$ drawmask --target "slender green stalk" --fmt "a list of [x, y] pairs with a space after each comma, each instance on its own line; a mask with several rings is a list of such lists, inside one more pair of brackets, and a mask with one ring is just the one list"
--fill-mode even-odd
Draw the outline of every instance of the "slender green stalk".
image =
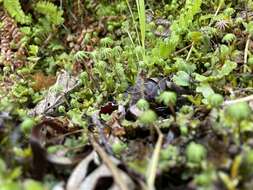
[[145, 8], [145, 4], [144, 0], [136, 0], [137, 7], [139, 20], [140, 29], [141, 37], [141, 42], [143, 49], [143, 59], [145, 56], [145, 40], [146, 24]]
[[[224, 3], [224, 0], [220, 0], [219, 4], [213, 17], [216, 17], [218, 14], [221, 8]], [[211, 26], [213, 22], [211, 22], [210, 21], [209, 26]]]
[[138, 31], [135, 20], [131, 7], [128, 0], [126, 0], [127, 5], [132, 19], [132, 21], [134, 25], [135, 31], [137, 36], [138, 44], [141, 45], [140, 39]]
[[193, 42], [187, 56], [186, 60], [187, 62], [190, 58], [192, 51], [194, 47], [194, 42]]

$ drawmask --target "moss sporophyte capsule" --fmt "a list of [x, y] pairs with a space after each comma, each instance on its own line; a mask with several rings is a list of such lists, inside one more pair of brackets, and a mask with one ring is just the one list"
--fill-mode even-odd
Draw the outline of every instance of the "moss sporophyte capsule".
[[206, 154], [206, 150], [204, 146], [200, 144], [194, 143], [196, 142], [192, 142], [187, 146], [186, 151], [186, 156], [188, 161], [194, 163], [198, 163], [202, 161], [204, 158], [205, 160]]
[[147, 124], [145, 125], [151, 124], [155, 121], [157, 117], [154, 111], [150, 110], [146, 110], [146, 112], [145, 110], [139, 118], [139, 121], [143, 124]]
[[248, 119], [250, 116], [252, 112], [252, 111], [247, 102], [239, 102], [241, 103], [232, 104], [234, 105], [229, 105], [226, 110], [227, 115], [233, 120], [240, 121], [246, 119]]

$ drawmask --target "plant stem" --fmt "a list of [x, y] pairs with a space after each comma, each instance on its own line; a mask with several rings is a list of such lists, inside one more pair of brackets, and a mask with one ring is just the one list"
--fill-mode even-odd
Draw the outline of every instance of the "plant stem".
[[223, 106], [230, 105], [242, 102], [246, 102], [251, 101], [253, 100], [253, 95], [252, 95], [245, 97], [233, 100], [225, 101], [223, 104]]
[[130, 12], [130, 16], [131, 15], [135, 30], [137, 36], [138, 44], [141, 45], [140, 39], [138, 31], [134, 17], [131, 7], [128, 0], [126, 0], [127, 5]]
[[158, 139], [156, 144], [155, 147], [151, 160], [151, 162], [147, 171], [147, 189], [149, 190], [153, 190], [155, 189], [154, 185], [156, 174], [157, 169], [159, 160], [160, 151], [162, 146], [163, 136], [162, 132], [160, 130], [157, 126], [154, 126], [158, 134]]
[[144, 0], [136, 0], [137, 7], [138, 11], [139, 22], [141, 37], [141, 44], [143, 48], [143, 53], [142, 51], [144, 61], [146, 60], [145, 55], [145, 41], [146, 25], [146, 21], [145, 8], [145, 4]]
[[122, 177], [122, 176], [119, 171], [119, 170], [115, 165], [110, 158], [106, 153], [96, 141], [94, 137], [92, 136], [90, 139], [92, 145], [94, 149], [100, 156], [103, 161], [111, 172], [113, 177], [114, 177], [115, 182], [119, 187], [122, 190], [128, 190], [128, 189], [127, 185]]
[[[220, 2], [213, 17], [216, 17], [218, 14], [220, 10], [222, 5], [224, 2], [224, 0], [220, 0]], [[212, 18], [209, 24], [209, 26], [211, 26], [213, 22], [212, 23]]]
[[187, 56], [186, 61], [188, 61], [191, 55], [192, 51], [194, 47], [194, 42], [193, 42]]
[[244, 64], [247, 64], [248, 52], [250, 39], [251, 37], [251, 36], [249, 33], [246, 43], [244, 53]]
[[176, 55], [189, 48], [190, 47], [192, 47], [192, 44], [189, 45], [175, 52], [174, 55]]

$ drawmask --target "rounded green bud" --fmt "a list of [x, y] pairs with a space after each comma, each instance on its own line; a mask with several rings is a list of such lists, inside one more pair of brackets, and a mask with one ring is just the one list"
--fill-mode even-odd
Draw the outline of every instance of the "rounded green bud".
[[165, 11], [169, 11], [170, 9], [170, 5], [168, 4], [166, 4], [164, 8]]
[[207, 68], [208, 68], [212, 65], [208, 62], [207, 62], [203, 65]]
[[180, 126], [180, 131], [183, 136], [189, 135], [188, 134], [188, 130], [187, 126], [183, 125], [184, 126]]
[[155, 21], [154, 23], [153, 21], [148, 24], [148, 25], [150, 28], [152, 30], [156, 28], [156, 26]]
[[107, 26], [107, 30], [110, 32], [112, 32], [114, 30], [114, 26], [110, 24], [110, 25]]
[[142, 99], [138, 100], [138, 101], [136, 105], [138, 109], [143, 110], [148, 110], [149, 108], [149, 104], [145, 99]]
[[153, 32], [147, 32], [147, 37], [150, 38], [154, 37], [154, 36]]
[[61, 113], [65, 113], [66, 111], [64, 106], [62, 105], [61, 104], [58, 108], [58, 111]]
[[3, 68], [3, 72], [6, 73], [10, 72], [11, 70], [12, 69], [8, 66], [6, 66]]
[[113, 142], [112, 148], [113, 152], [117, 155], [121, 154], [121, 152], [128, 146], [124, 143], [122, 142], [115, 142], [114, 144]]
[[145, 110], [139, 118], [139, 121], [143, 124], [147, 124], [145, 125], [151, 124], [155, 121], [157, 117], [155, 112], [151, 110], [146, 110], [146, 112]]
[[194, 143], [196, 142], [192, 142], [187, 146], [186, 151], [186, 156], [188, 161], [194, 163], [200, 163], [204, 158], [205, 160], [206, 154], [206, 150], [204, 146], [200, 144]]
[[226, 110], [227, 115], [233, 119], [237, 121], [245, 120], [246, 119], [250, 117], [251, 113], [252, 112], [250, 107], [249, 107], [248, 103], [244, 102], [239, 102], [241, 103], [232, 104], [234, 105], [229, 105], [227, 109]]
[[157, 99], [159, 103], [163, 102], [162, 103], [167, 106], [171, 105], [175, 105], [176, 104], [177, 96], [175, 92], [164, 91], [164, 93], [163, 91]]
[[240, 24], [244, 22], [243, 19], [244, 18], [239, 17], [237, 18], [236, 18], [235, 22], [236, 24]]
[[202, 186], [207, 185], [210, 183], [210, 175], [205, 174], [201, 174], [197, 176], [196, 176], [194, 181], [196, 181], [194, 182], [198, 185], [204, 185]]
[[253, 56], [252, 56], [248, 58], [248, 65], [252, 67], [253, 67]]
[[218, 94], [213, 94], [209, 96], [208, 99], [208, 103], [213, 107], [217, 107], [221, 105], [223, 103], [224, 99], [222, 95]]
[[164, 28], [162, 25], [160, 25], [157, 27], [157, 31], [162, 33], [162, 31], [163, 33], [165, 29]]
[[35, 36], [34, 41], [36, 44], [40, 44], [41, 43], [41, 39], [37, 37], [36, 38]]
[[20, 127], [23, 132], [25, 132], [25, 133], [30, 131], [35, 124], [35, 120], [32, 118], [27, 118], [21, 123]]

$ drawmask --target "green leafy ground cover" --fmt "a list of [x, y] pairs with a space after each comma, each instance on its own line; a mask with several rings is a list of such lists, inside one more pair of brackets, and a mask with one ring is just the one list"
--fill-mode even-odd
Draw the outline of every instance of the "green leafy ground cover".
[[230, 190], [243, 189], [253, 189], [253, 38], [253, 0], [178, 0], [145, 1], [141, 0], [115, 0], [107, 1], [85, 0], [53, 0], [49, 1], [33, 0], [0, 0], [0, 73], [0, 190], [83, 189], [187, 189], [226, 189]]

